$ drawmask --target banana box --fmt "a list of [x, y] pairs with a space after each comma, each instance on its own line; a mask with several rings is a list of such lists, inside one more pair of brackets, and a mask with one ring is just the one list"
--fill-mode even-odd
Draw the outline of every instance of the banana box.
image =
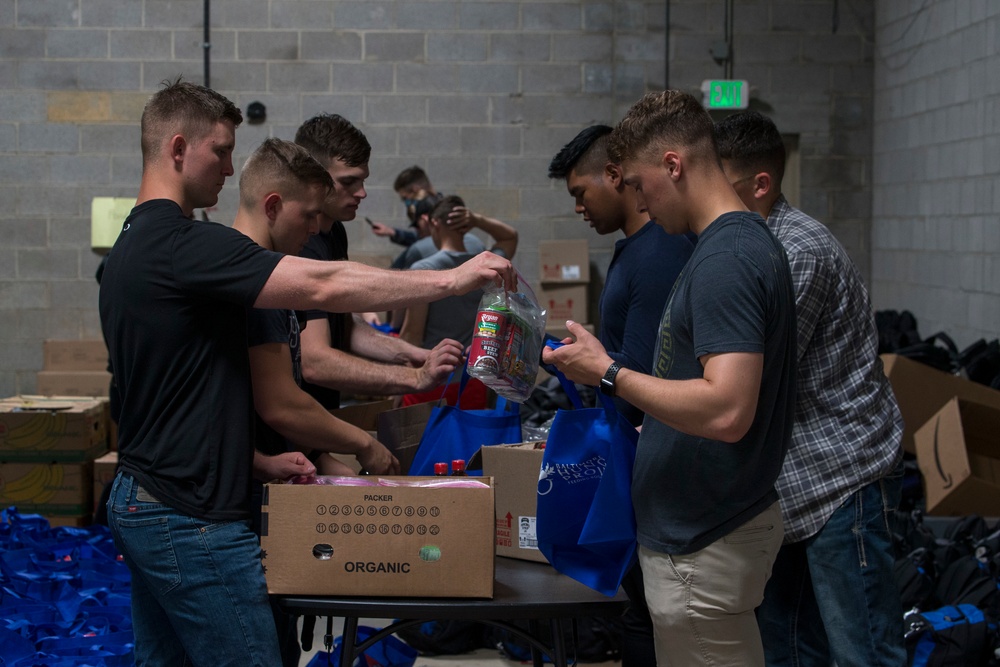
[[92, 461], [83, 463], [0, 463], [0, 505], [5, 507], [13, 505], [22, 513], [36, 513], [51, 516], [78, 516], [89, 514], [93, 508]]
[[108, 451], [107, 434], [107, 399], [89, 397], [85, 398], [30, 396], [18, 396], [0, 400], [0, 462], [81, 462], [95, 459]]

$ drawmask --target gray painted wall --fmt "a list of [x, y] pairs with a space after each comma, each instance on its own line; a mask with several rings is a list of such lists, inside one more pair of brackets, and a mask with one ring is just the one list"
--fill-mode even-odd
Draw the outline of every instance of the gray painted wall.
[[873, 294], [877, 308], [909, 309], [916, 315], [921, 333], [926, 336], [945, 329], [961, 348], [981, 337], [995, 339], [1000, 331], [1000, 82], [1000, 3], [990, 0], [954, 0], [916, 3], [909, 0], [880, 0], [877, 15], [877, 44], [875, 64], [876, 97], [874, 127]]
[[[666, 3], [613, 1], [212, 0], [212, 85], [244, 107], [256, 99], [267, 105], [268, 122], [237, 131], [239, 161], [269, 134], [291, 139], [299, 122], [320, 111], [342, 112], [366, 132], [374, 147], [369, 196], [360, 213], [379, 220], [400, 221], [403, 211], [390, 186], [397, 171], [416, 162], [426, 167], [439, 189], [464, 195], [472, 207], [516, 224], [522, 239], [516, 262], [529, 282], [537, 279], [537, 240], [588, 237], [596, 283], [601, 284], [615, 238], [596, 238], [574, 214], [563, 186], [546, 179], [546, 165], [553, 154], [586, 123], [615, 121], [640, 94], [669, 85], [697, 92], [703, 78], [721, 78], [725, 69], [711, 58], [710, 47], [723, 37], [725, 3], [720, 0], [670, 1], [670, 71], [665, 68]], [[94, 273], [100, 258], [89, 250], [89, 204], [94, 196], [134, 197], [139, 180], [138, 121], [143, 103], [162, 79], [179, 75], [201, 83], [203, 0], [5, 0], [0, 8], [0, 228], [0, 395], [33, 392], [44, 338], [98, 338]], [[830, 0], [739, 1], [735, 5], [733, 76], [751, 81], [757, 107], [774, 116], [783, 133], [799, 137], [801, 206], [831, 226], [866, 273], [870, 270], [874, 9], [864, 0], [841, 0], [836, 18]], [[361, 223], [349, 226], [353, 252], [392, 253], [393, 246], [372, 236]], [[212, 218], [229, 223], [235, 212], [237, 179], [231, 179]]]

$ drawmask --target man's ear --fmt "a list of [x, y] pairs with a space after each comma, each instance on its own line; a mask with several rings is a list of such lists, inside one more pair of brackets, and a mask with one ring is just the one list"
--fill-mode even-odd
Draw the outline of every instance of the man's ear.
[[753, 178], [753, 197], [758, 200], [764, 199], [771, 195], [774, 185], [774, 181], [771, 175], [767, 172], [758, 172]]
[[666, 151], [663, 155], [662, 160], [662, 164], [665, 169], [672, 180], [677, 181], [680, 177], [683, 170], [683, 162], [681, 157], [676, 151]]
[[270, 221], [274, 221], [280, 212], [283, 203], [281, 195], [275, 192], [271, 192], [264, 198], [263, 203], [264, 212]]
[[604, 175], [610, 182], [615, 189], [620, 189], [624, 187], [622, 170], [619, 164], [609, 162], [605, 164], [604, 171]]
[[170, 138], [169, 142], [170, 158], [175, 162], [181, 162], [185, 155], [187, 147], [187, 142], [183, 135], [177, 134]]

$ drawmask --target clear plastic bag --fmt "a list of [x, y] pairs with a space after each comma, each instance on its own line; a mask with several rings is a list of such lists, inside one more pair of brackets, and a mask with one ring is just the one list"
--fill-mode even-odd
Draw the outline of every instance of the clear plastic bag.
[[468, 373], [508, 400], [519, 403], [527, 399], [534, 385], [538, 370], [546, 322], [546, 311], [538, 305], [535, 295], [518, 274], [521, 292], [509, 293], [504, 288], [491, 285], [485, 288], [474, 325], [473, 338], [467, 363]]

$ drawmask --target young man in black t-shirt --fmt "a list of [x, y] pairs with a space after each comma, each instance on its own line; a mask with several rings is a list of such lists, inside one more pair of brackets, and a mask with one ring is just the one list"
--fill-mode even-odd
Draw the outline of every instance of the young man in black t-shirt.
[[763, 598], [764, 587], [782, 540], [783, 530], [775, 483], [791, 437], [796, 365], [794, 292], [785, 252], [758, 215], [748, 212], [728, 181], [716, 154], [711, 117], [690, 94], [670, 90], [645, 96], [633, 106], [611, 135], [609, 156], [622, 166], [625, 184], [636, 190], [639, 204], [671, 234], [697, 233], [696, 249], [676, 282], [661, 319], [651, 375], [620, 367], [580, 324], [567, 323], [577, 342], [543, 354], [543, 360], [553, 362], [571, 379], [619, 396], [646, 413], [636, 455], [632, 492], [646, 600], [653, 622], [657, 661], [662, 664], [765, 665], [755, 610]]
[[[365, 394], [390, 395], [429, 390], [440, 385], [462, 361], [462, 346], [455, 340], [445, 340], [429, 351], [376, 331], [358, 315], [311, 310], [306, 313], [308, 324], [302, 334], [304, 388], [328, 409], [340, 408], [340, 391], [351, 391]], [[361, 202], [368, 195], [363, 185], [369, 174], [368, 164], [371, 148], [364, 134], [343, 117], [335, 114], [321, 114], [306, 121], [297, 131], [295, 141], [306, 149], [329, 173], [333, 180], [333, 187], [326, 201], [320, 220], [320, 231], [308, 241], [300, 256], [327, 261], [348, 259], [347, 235], [343, 222], [354, 220]]]
[[201, 86], [175, 81], [153, 95], [142, 114], [143, 171], [137, 201], [108, 257], [101, 284], [99, 309], [113, 373], [121, 390], [122, 408], [119, 426], [119, 469], [108, 501], [108, 521], [114, 540], [132, 574], [132, 612], [137, 664], [278, 665], [280, 661], [257, 539], [249, 526], [251, 475], [273, 480], [315, 471], [301, 453], [256, 457], [252, 448], [253, 409], [246, 339], [246, 307], [359, 311], [395, 307], [473, 290], [492, 280], [516, 285], [510, 262], [495, 256], [477, 258], [450, 272], [412, 272], [403, 284], [394, 273], [347, 262], [315, 262], [268, 251], [228, 226], [193, 220], [194, 209], [213, 206], [227, 178], [233, 174], [232, 155], [242, 114], [227, 98]]

